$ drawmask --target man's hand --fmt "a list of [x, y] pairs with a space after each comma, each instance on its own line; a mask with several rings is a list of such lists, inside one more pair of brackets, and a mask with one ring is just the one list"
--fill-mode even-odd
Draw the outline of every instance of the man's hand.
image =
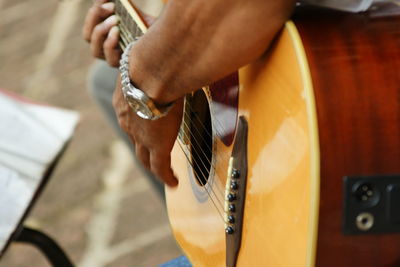
[[122, 52], [118, 45], [119, 37], [119, 31], [117, 26], [117, 17], [113, 15], [115, 7], [115, 3], [108, 2], [108, 0], [96, 0], [93, 5], [89, 10], [86, 16], [85, 23], [82, 30], [84, 39], [90, 43], [91, 52], [94, 57], [107, 60], [108, 64], [114, 67], [119, 67], [119, 60]]
[[142, 119], [135, 114], [125, 100], [123, 96], [119, 80], [114, 93], [113, 103], [121, 128], [128, 134], [131, 140], [135, 144], [136, 154], [137, 158], [141, 161], [143, 165], [147, 168], [161, 180], [170, 186], [176, 186], [178, 182], [171, 168], [171, 160], [170, 153], [173, 147], [182, 119], [182, 111], [183, 103], [182, 99], [177, 100], [173, 107], [166, 116], [154, 121]]

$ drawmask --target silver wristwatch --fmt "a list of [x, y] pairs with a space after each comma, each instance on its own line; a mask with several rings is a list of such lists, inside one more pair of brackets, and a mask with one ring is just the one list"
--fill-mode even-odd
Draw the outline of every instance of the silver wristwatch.
[[156, 120], [166, 115], [172, 107], [174, 102], [168, 104], [163, 106], [156, 106], [153, 100], [149, 97], [140, 89], [133, 85], [129, 77], [129, 53], [132, 47], [136, 41], [132, 41], [126, 48], [121, 57], [120, 63], [120, 67], [122, 90], [124, 97], [126, 101], [137, 115], [143, 119], [152, 120]]

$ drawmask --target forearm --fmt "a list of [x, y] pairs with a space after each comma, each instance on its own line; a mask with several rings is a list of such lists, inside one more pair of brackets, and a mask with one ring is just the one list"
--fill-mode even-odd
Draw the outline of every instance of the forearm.
[[266, 50], [274, 36], [288, 17], [294, 4], [293, 0], [252, 0], [171, 0], [162, 15], [137, 44], [132, 50], [133, 57], [131, 58], [130, 67], [131, 77], [135, 83], [151, 97], [160, 103], [172, 101], [187, 93], [219, 79], [257, 58]]

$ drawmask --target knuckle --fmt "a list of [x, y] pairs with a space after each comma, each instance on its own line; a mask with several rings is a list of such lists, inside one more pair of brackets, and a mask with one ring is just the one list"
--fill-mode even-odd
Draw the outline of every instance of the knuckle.
[[112, 62], [112, 66], [115, 67], [119, 67], [119, 60], [116, 60]]
[[159, 160], [153, 160], [151, 163], [151, 170], [158, 176], [163, 176], [166, 170], [165, 166], [162, 162], [164, 161], [161, 159]]
[[96, 57], [104, 59], [103, 49], [102, 32], [102, 28], [100, 24], [96, 26], [95, 27], [91, 36], [91, 45], [92, 55]]
[[98, 39], [103, 33], [104, 35], [104, 27], [103, 23], [100, 23], [96, 25], [93, 29], [92, 37], [94, 36]]
[[119, 61], [117, 59], [113, 58], [111, 59], [107, 59], [108, 64], [112, 67], [119, 67]]
[[113, 48], [109, 38], [108, 38], [104, 41], [103, 46], [103, 48], [106, 52], [107, 51], [108, 54], [111, 54], [112, 51], [111, 51]]
[[98, 17], [99, 10], [99, 6], [95, 5], [91, 6], [93, 7], [90, 7], [87, 13], [87, 19], [88, 21], [92, 21], [97, 17]]
[[152, 163], [150, 166], [150, 168], [151, 172], [162, 180], [163, 180], [163, 173], [160, 169], [156, 168]]
[[107, 61], [110, 66], [114, 67], [118, 67], [119, 65], [119, 53], [114, 48], [110, 48], [106, 46], [103, 46], [104, 53]]
[[103, 55], [101, 51], [95, 43], [91, 43], [91, 52], [93, 57], [99, 58], [103, 58]]

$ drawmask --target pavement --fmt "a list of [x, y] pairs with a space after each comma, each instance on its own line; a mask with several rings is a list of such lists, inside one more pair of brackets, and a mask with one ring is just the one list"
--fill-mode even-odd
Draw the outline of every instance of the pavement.
[[[146, 267], [155, 266], [181, 254], [170, 232], [166, 211], [163, 202], [147, 181], [145, 177], [132, 158], [129, 150], [115, 135], [87, 93], [86, 78], [93, 60], [90, 56], [88, 45], [81, 39], [81, 29], [85, 13], [91, 4], [91, 0], [15, 0], [11, 1], [0, 0], [0, 87], [21, 94], [34, 100], [80, 112], [81, 120], [71, 143], [40, 198], [27, 220], [27, 224], [44, 231], [57, 240], [78, 267], [121, 267], [125, 266]], [[0, 267], [33, 267], [50, 266], [44, 258], [33, 247], [17, 244], [9, 247], [8, 251], [0, 261]]]

